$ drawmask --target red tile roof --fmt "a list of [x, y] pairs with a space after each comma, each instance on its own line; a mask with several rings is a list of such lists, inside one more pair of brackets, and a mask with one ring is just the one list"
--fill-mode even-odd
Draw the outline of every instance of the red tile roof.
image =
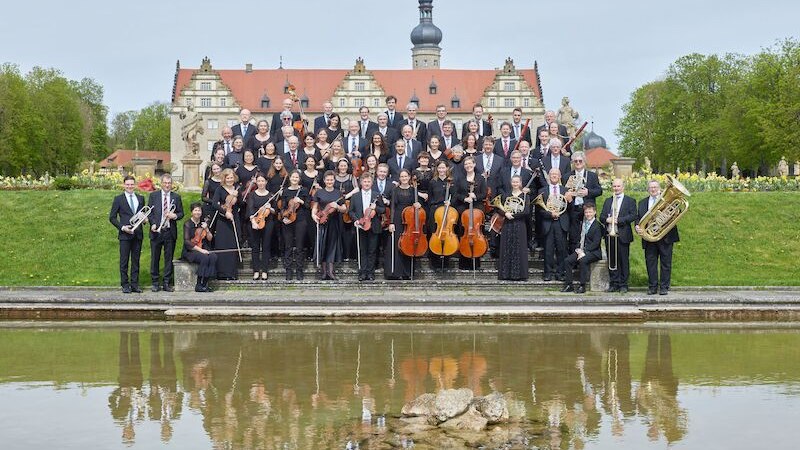
[[150, 159], [155, 159], [163, 166], [168, 165], [171, 159], [169, 151], [135, 150], [121, 149], [115, 151], [107, 157], [102, 159], [99, 163], [100, 168], [108, 168], [115, 169], [120, 166], [124, 166], [131, 162], [137, 154], [139, 158]]
[[593, 169], [605, 167], [611, 163], [611, 161], [619, 157], [604, 147], [598, 147], [584, 151], [586, 154], [587, 166]]

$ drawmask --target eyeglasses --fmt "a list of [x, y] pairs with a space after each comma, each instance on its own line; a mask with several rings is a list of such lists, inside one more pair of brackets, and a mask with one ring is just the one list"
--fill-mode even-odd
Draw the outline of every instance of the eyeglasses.
[[574, 159], [574, 162], [579, 163], [585, 162], [584, 161], [580, 159], [576, 159], [575, 161]]

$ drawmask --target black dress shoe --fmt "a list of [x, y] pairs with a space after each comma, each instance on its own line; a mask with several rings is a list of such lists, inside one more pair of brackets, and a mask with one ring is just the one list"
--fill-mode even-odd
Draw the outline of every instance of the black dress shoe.
[[576, 288], [575, 292], [578, 294], [582, 294], [586, 293], [586, 289], [585, 286], [581, 285], [580, 285]]
[[604, 291], [608, 293], [615, 292], [619, 292], [620, 289], [618, 287], [614, 286], [610, 286]]
[[655, 288], [649, 288], [647, 292], [647, 295], [655, 295], [657, 293], [657, 289]]
[[124, 294], [128, 294], [132, 292], [131, 288], [128, 286], [124, 286], [123, 288], [122, 286], [122, 291]]
[[358, 276], [358, 281], [364, 281], [365, 279], [365, 275], [363, 273], [359, 273]]
[[166, 292], [174, 292], [175, 290], [173, 286], [166, 284], [163, 286], [163, 290]]
[[574, 288], [573, 288], [572, 284], [566, 284], [561, 288], [560, 292], [564, 293], [569, 292], [574, 292]]
[[552, 277], [550, 275], [546, 275], [543, 277], [543, 281], [548, 282], [552, 280]]
[[371, 275], [368, 275], [366, 279], [369, 281], [373, 281], [375, 280], [374, 275], [370, 274]]
[[563, 275], [556, 275], [556, 277], [555, 277], [557, 281], [565, 281], [565, 276]]
[[664, 288], [663, 288], [659, 290], [659, 295], [667, 295], [668, 293], [668, 289]]
[[152, 285], [151, 290], [153, 292], [159, 292], [160, 290], [160, 286], [156, 285]]
[[628, 288], [626, 287], [620, 287], [619, 290], [620, 293], [624, 293], [623, 294], [628, 292]]
[[142, 291], [140, 287], [138, 286], [132, 286], [131, 288], [131, 292], [136, 293], [142, 293]]

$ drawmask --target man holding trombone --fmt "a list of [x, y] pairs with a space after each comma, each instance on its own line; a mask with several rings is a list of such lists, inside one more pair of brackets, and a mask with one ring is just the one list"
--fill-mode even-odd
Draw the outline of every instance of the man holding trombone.
[[629, 256], [630, 244], [633, 240], [633, 233], [630, 225], [637, 220], [636, 201], [631, 197], [624, 195], [624, 182], [619, 178], [615, 178], [612, 183], [613, 195], [605, 200], [600, 217], [601, 222], [606, 225], [606, 246], [610, 284], [606, 292], [619, 292], [624, 293], [628, 292], [629, 264]]

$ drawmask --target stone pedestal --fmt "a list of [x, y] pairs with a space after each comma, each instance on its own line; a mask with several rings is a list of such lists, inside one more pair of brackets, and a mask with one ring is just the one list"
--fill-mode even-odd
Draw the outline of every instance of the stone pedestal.
[[610, 285], [607, 260], [604, 259], [591, 264], [590, 269], [590, 275], [589, 290], [596, 292], [604, 292]]
[[154, 177], [158, 161], [157, 159], [145, 158], [134, 158], [132, 161], [134, 166], [133, 169], [134, 173], [137, 177], [141, 177], [147, 174]]
[[620, 157], [612, 160], [611, 161], [613, 168], [613, 172], [615, 177], [623, 178], [631, 175], [633, 166], [636, 160], [633, 158]]
[[198, 158], [186, 158], [181, 160], [183, 167], [183, 176], [182, 181], [185, 188], [191, 190], [198, 190], [202, 187], [200, 183], [201, 176], [199, 170], [202, 160]]
[[174, 287], [176, 292], [189, 292], [194, 291], [197, 274], [197, 265], [183, 260], [173, 260], [174, 268]]

